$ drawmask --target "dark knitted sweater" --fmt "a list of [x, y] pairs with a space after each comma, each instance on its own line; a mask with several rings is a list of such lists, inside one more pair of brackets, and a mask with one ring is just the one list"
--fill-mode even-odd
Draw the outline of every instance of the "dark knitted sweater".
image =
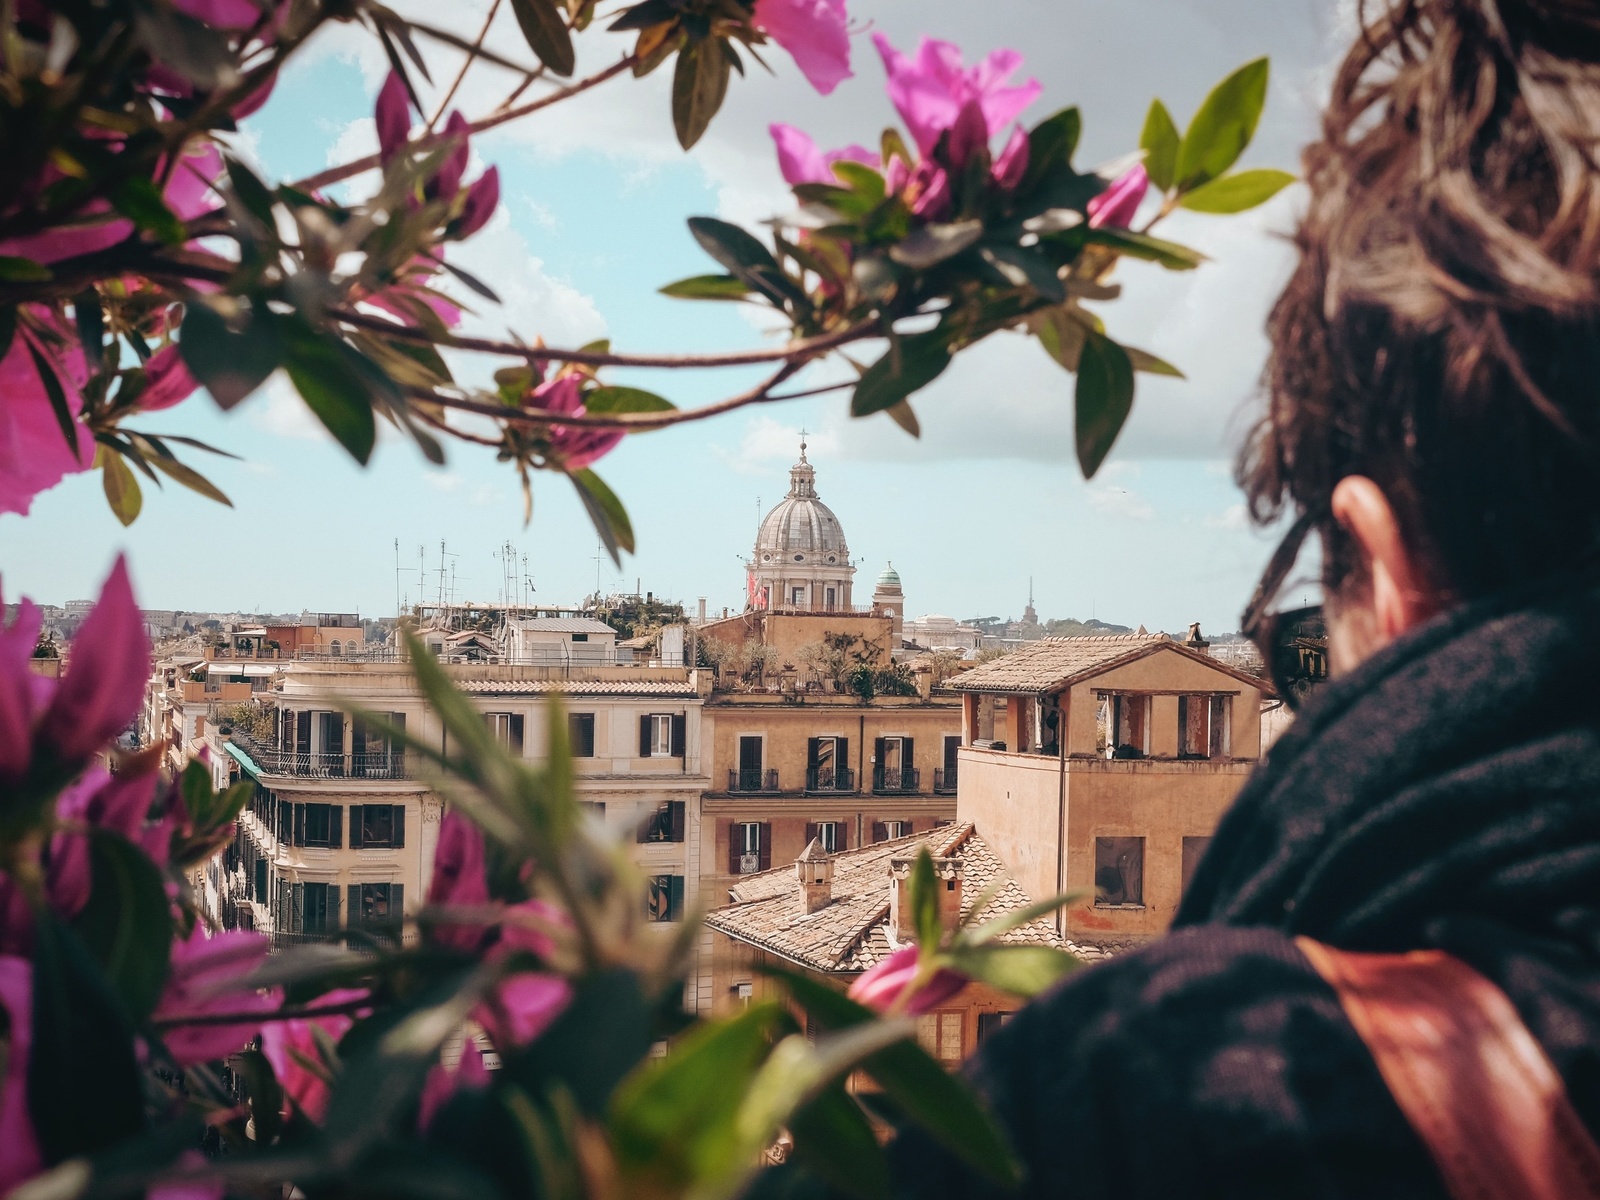
[[[1389, 951], [1434, 946], [1458, 955], [1500, 986], [1558, 1067], [1589, 1130], [1600, 1133], [1600, 588], [1592, 582], [1545, 586], [1438, 617], [1324, 689], [1269, 754], [1220, 825], [1168, 936], [1136, 952], [1084, 970], [1029, 1006], [985, 1045], [969, 1069], [1008, 1131], [1029, 1172], [1025, 1195], [1045, 1197], [1361, 1197], [1441, 1197], [1444, 1190], [1426, 1152], [1400, 1113], [1334, 996], [1291, 942], [1300, 933], [1346, 949]], [[982, 1196], [993, 1192], [926, 1139], [910, 1133], [893, 1148], [898, 1188], [906, 1196]]]

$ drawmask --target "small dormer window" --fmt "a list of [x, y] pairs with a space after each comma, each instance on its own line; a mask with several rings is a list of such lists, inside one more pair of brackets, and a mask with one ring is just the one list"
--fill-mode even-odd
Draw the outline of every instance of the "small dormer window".
[[573, 633], [570, 639], [574, 642], [586, 642], [590, 639], [588, 633]]
[[798, 554], [798, 553], [794, 555], [794, 561], [799, 562], [803, 561], [804, 557], [803, 554]]

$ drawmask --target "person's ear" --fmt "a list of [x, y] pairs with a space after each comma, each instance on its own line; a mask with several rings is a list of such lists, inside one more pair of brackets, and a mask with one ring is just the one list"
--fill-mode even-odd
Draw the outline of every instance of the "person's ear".
[[1349, 475], [1338, 482], [1331, 496], [1331, 514], [1353, 540], [1363, 562], [1367, 576], [1370, 617], [1369, 630], [1380, 645], [1389, 643], [1439, 611], [1439, 598], [1428, 582], [1419, 559], [1406, 544], [1397, 518], [1384, 492], [1369, 478]]

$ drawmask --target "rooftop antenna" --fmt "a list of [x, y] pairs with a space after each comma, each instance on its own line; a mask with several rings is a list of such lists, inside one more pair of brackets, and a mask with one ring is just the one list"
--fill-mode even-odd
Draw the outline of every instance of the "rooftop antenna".
[[596, 565], [596, 582], [594, 594], [594, 607], [598, 609], [601, 589], [601, 565], [603, 561], [603, 545], [597, 541], [596, 554], [594, 558]]
[[394, 543], [396, 566], [396, 617], [399, 618], [402, 614], [401, 584], [400, 547], [399, 538], [395, 537]]

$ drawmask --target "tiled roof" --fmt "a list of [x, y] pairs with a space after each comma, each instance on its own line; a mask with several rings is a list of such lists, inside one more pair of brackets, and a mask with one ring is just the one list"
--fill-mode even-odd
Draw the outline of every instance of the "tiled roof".
[[1152, 647], [1177, 645], [1166, 634], [1135, 634], [1101, 636], [1045, 638], [1025, 643], [1015, 651], [976, 667], [949, 681], [947, 686], [961, 692], [1031, 693], [1047, 691], [1082, 673], [1106, 666], [1121, 659], [1137, 656]]
[[610, 634], [614, 635], [618, 631], [598, 619], [585, 618], [545, 617], [547, 618], [523, 618], [514, 622], [516, 627], [529, 632], [588, 633]]
[[[1005, 869], [971, 823], [961, 823], [834, 854], [833, 901], [813, 914], [805, 914], [800, 887], [792, 864], [745, 877], [729, 891], [734, 903], [711, 910], [706, 919], [712, 929], [824, 973], [858, 973], [875, 965], [894, 951], [887, 932], [891, 859], [914, 854], [925, 844], [932, 855], [963, 860], [963, 913], [993, 882], [1005, 875]], [[1048, 945], [1069, 948], [1046, 919], [1035, 919], [1001, 935], [1001, 943]], [[1016, 881], [1007, 878], [979, 915], [984, 921], [1032, 903]]]
[[695, 698], [697, 694], [693, 686], [686, 681], [660, 680], [566, 680], [466, 680], [457, 682], [456, 686], [469, 694], [494, 695], [542, 695], [556, 693], [570, 696], [583, 695], [608, 695]]

